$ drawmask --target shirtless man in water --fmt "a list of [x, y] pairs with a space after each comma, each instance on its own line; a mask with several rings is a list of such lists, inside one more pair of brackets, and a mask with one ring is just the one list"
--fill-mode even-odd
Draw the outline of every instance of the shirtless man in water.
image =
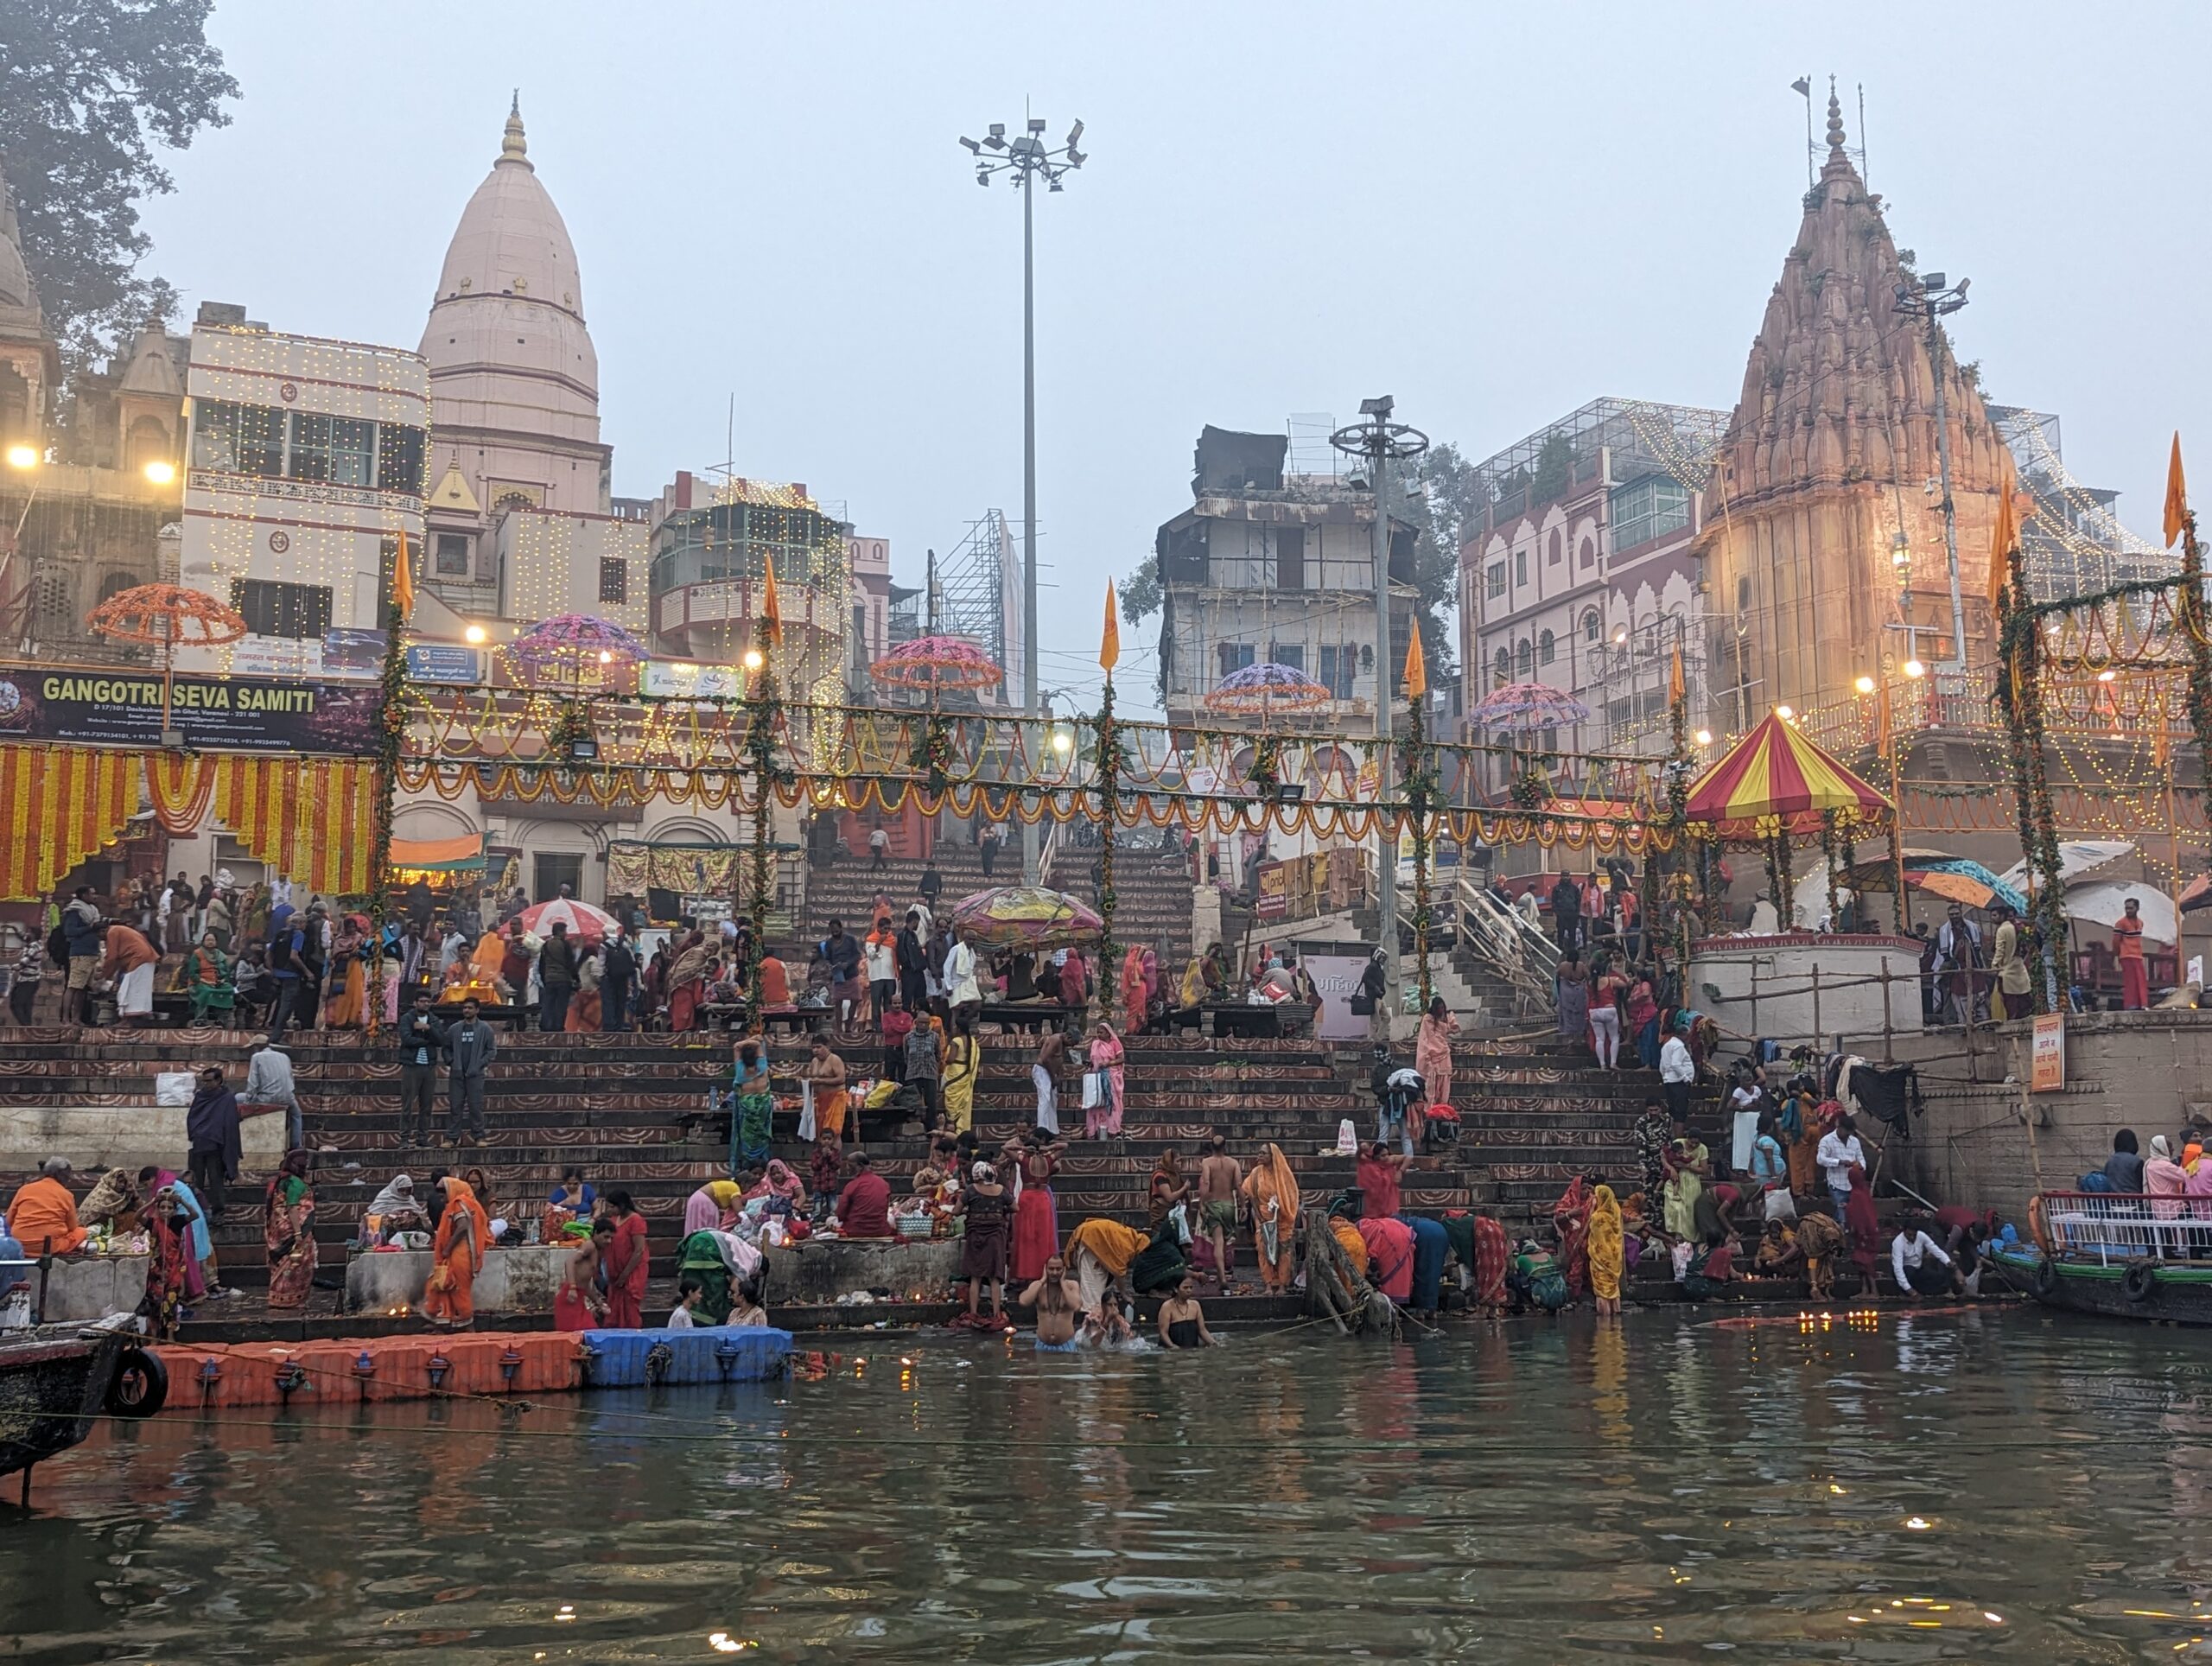
[[1236, 1225], [1243, 1172], [1239, 1161], [1225, 1153], [1225, 1136], [1218, 1131], [1212, 1134], [1198, 1173], [1198, 1191], [1204, 1230], [1213, 1250], [1217, 1284], [1221, 1294], [1229, 1294], [1231, 1285], [1234, 1230]]
[[1056, 1255], [1047, 1259], [1041, 1276], [1020, 1293], [1018, 1302], [1034, 1310], [1036, 1317], [1036, 1341], [1038, 1346], [1054, 1349], [1072, 1349], [1083, 1302], [1079, 1285], [1069, 1276], [1065, 1258]]

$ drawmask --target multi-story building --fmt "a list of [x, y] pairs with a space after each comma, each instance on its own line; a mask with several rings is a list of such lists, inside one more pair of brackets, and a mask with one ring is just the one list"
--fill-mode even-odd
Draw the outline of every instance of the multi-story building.
[[1705, 722], [1699, 572], [1688, 551], [1701, 523], [1698, 488], [1703, 465], [1727, 419], [1723, 411], [1601, 397], [1489, 458], [1476, 470], [1481, 516], [1467, 525], [1460, 554], [1460, 634], [1468, 709], [1500, 684], [1536, 681], [1573, 695], [1592, 715], [1546, 741], [1564, 750], [1663, 751], [1669, 742], [1668, 690], [1674, 652], [1681, 650], [1694, 728]]
[[[1338, 475], [1287, 475], [1287, 436], [1241, 433], [1207, 426], [1197, 441], [1192, 506], [1160, 526], [1155, 546], [1163, 599], [1160, 646], [1162, 699], [1171, 722], [1209, 722], [1205, 699], [1228, 676], [1255, 663], [1272, 662], [1297, 671], [1331, 690], [1327, 704], [1275, 720], [1332, 728], [1373, 718], [1378, 679], [1373, 535], [1376, 495], [1364, 485]], [[1415, 526], [1392, 517], [1388, 544], [1393, 653], [1402, 654], [1418, 595], [1413, 580]], [[1397, 667], [1381, 667], [1382, 687], [1395, 685]]]
[[192, 333], [187, 387], [190, 410], [180, 582], [230, 602], [245, 619], [248, 635], [228, 647], [181, 652], [181, 666], [242, 673], [374, 675], [378, 657], [367, 635], [378, 631], [402, 534], [417, 549], [423, 533], [423, 458], [429, 402], [425, 364], [411, 351], [275, 332], [231, 304], [203, 302]]

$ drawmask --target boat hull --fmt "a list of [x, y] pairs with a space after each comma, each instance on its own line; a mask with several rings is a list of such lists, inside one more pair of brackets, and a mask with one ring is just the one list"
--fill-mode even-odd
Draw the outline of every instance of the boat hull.
[[124, 1332], [72, 1333], [26, 1339], [0, 1344], [0, 1475], [20, 1471], [78, 1444], [89, 1436], [95, 1417], [104, 1409], [123, 1354], [140, 1339]]
[[1996, 1253], [1991, 1257], [2010, 1284], [2048, 1305], [2075, 1312], [2133, 1320], [2212, 1326], [2212, 1265], [2167, 1264], [2052, 1259], [2032, 1251], [2020, 1254]]

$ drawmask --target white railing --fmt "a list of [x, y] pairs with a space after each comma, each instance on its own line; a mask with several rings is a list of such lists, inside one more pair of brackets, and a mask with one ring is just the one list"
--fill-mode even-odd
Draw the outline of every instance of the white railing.
[[1541, 929], [1529, 925], [1516, 910], [1499, 904], [1478, 879], [1477, 870], [1463, 867], [1459, 875], [1456, 903], [1462, 939], [1478, 961], [1515, 988], [1522, 998], [1522, 1010], [1550, 1009], [1555, 999], [1555, 976], [1560, 962], [1559, 948]]
[[2060, 1255], [2095, 1260], [2103, 1264], [2133, 1262], [2148, 1256], [2185, 1258], [2195, 1250], [2212, 1249], [2212, 1199], [2070, 1192], [2040, 1193], [2039, 1205], [2051, 1248]]

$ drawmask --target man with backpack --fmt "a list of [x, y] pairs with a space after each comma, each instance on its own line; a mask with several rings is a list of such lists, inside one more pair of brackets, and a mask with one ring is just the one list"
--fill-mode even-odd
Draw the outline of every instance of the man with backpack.
[[[279, 904], [271, 911], [266, 966], [276, 989], [270, 1026], [271, 1033], [280, 1038], [302, 1009], [306, 934], [296, 923], [297, 916], [289, 904]], [[312, 1027], [313, 1004], [318, 993], [310, 984], [305, 989], [306, 1016], [302, 1018], [302, 1027]]]
[[82, 1026], [88, 1021], [91, 998], [90, 988], [105, 948], [100, 911], [92, 900], [92, 887], [80, 884], [75, 890], [48, 944], [48, 953], [67, 967], [62, 1008], [64, 1021]]

